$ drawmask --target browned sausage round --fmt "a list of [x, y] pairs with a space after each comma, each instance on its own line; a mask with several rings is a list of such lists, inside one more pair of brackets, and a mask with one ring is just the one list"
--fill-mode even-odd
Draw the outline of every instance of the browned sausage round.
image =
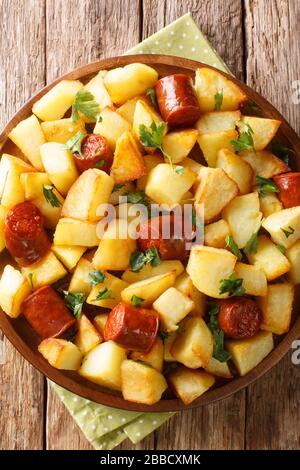
[[282, 203], [284, 208], [289, 208], [300, 205], [300, 172], [288, 172], [290, 173], [281, 174], [273, 177], [276, 184], [279, 189], [279, 197]]
[[4, 233], [6, 246], [11, 255], [12, 255], [21, 266], [28, 266], [38, 261], [46, 255], [50, 250], [51, 244], [43, 226], [43, 216], [37, 207], [32, 203], [28, 201], [16, 205], [6, 214]]
[[74, 153], [74, 158], [77, 169], [81, 172], [91, 168], [98, 168], [108, 173], [109, 173], [113, 160], [113, 154], [108, 145], [107, 140], [103, 136], [94, 134], [90, 134], [85, 137], [82, 142], [81, 149], [82, 156], [77, 152]]
[[67, 308], [64, 301], [51, 285], [46, 285], [33, 292], [23, 303], [23, 314], [32, 327], [43, 339], [51, 337], [60, 337], [65, 334], [70, 328], [74, 326], [76, 321], [74, 317]]
[[105, 341], [112, 340], [116, 342], [127, 349], [145, 352], [148, 352], [151, 348], [155, 340], [158, 331], [159, 323], [159, 319], [158, 315], [154, 310], [143, 308], [137, 308], [123, 303], [119, 303], [110, 311], [104, 330], [103, 335]]
[[191, 77], [184, 74], [177, 74], [173, 75], [167, 76], [158, 81], [155, 87], [158, 105], [163, 118], [171, 127], [176, 126], [188, 126], [193, 125], [200, 116], [200, 110], [197, 98], [193, 86]]
[[249, 338], [255, 335], [258, 331], [262, 322], [262, 313], [259, 307], [255, 301], [246, 297], [240, 298], [232, 298], [218, 301], [219, 306], [220, 308], [218, 318], [220, 328], [222, 329], [227, 337], [236, 338], [236, 339]]

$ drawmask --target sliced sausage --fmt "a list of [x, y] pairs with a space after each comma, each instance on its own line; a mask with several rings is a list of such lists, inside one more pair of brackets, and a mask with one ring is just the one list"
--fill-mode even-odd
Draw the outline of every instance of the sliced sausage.
[[66, 334], [75, 325], [76, 321], [74, 317], [66, 306], [64, 301], [51, 285], [46, 285], [33, 292], [23, 303], [23, 313], [26, 319], [39, 336], [44, 339], [51, 337], [60, 337]]
[[93, 168], [99, 168], [109, 174], [113, 159], [113, 154], [108, 145], [107, 141], [103, 136], [94, 134], [89, 134], [82, 140], [81, 150], [82, 156], [78, 152], [74, 152], [75, 163], [79, 172], [82, 172], [88, 169]]
[[105, 341], [112, 340], [116, 342], [127, 349], [138, 351], [147, 352], [151, 349], [157, 335], [159, 324], [159, 319], [158, 315], [154, 310], [143, 308], [136, 308], [121, 302], [112, 309], [108, 316], [105, 326], [103, 334]]
[[37, 207], [32, 203], [28, 201], [15, 206], [6, 214], [4, 233], [6, 246], [11, 255], [15, 258], [19, 265], [24, 266], [30, 265], [38, 261], [46, 255], [50, 250], [51, 244], [43, 225], [43, 216]]
[[300, 172], [291, 172], [287, 173], [278, 175], [273, 178], [276, 184], [279, 189], [279, 197], [282, 203], [284, 208], [288, 208], [296, 206], [300, 206]]
[[218, 318], [220, 328], [222, 329], [227, 337], [238, 339], [249, 338], [255, 335], [258, 331], [262, 322], [262, 313], [257, 303], [253, 300], [245, 297], [241, 298], [237, 297], [218, 301], [219, 306], [220, 308]]
[[160, 79], [155, 86], [156, 96], [160, 112], [163, 118], [171, 127], [180, 126], [189, 126], [194, 124], [200, 116], [200, 109], [193, 85], [191, 77], [184, 74], [173, 74]]

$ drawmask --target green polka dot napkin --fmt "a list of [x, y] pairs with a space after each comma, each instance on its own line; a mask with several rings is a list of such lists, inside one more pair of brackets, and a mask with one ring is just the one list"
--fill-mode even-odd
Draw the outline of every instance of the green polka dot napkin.
[[[128, 438], [135, 444], [159, 427], [175, 413], [146, 413], [132, 412], [115, 409], [100, 405], [80, 397], [52, 383], [55, 390], [78, 425], [96, 450], [112, 449]], [[174, 55], [201, 61], [224, 71], [230, 72], [227, 67], [195, 23], [190, 14], [186, 14], [128, 51], [127, 54], [146, 53]]]

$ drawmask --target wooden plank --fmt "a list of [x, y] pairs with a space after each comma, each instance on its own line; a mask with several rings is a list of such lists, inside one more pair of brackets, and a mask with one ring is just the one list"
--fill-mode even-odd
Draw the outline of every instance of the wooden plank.
[[[0, 37], [0, 50], [2, 62], [0, 69], [0, 119], [2, 128], [16, 110], [33, 94], [44, 85], [44, 47], [45, 35], [44, 12], [44, 0], [29, 0], [25, 2], [21, 0], [14, 1], [2, 0], [0, 4], [0, 15], [2, 23], [2, 29]], [[0, 369], [0, 449], [43, 449], [43, 392], [44, 380], [42, 376], [29, 365], [0, 333], [1, 352]]]
[[[179, 0], [169, 0], [163, 1], [143, 0], [143, 37], [146, 37], [190, 11], [194, 19], [235, 75], [239, 78], [243, 79], [243, 37], [241, 20], [242, 16], [242, 6], [239, 0], [228, 2], [217, 0], [206, 2], [200, 2], [196, 0], [190, 0], [183, 2]], [[243, 391], [226, 400], [203, 408], [178, 414], [169, 422], [156, 431], [157, 448], [162, 449], [186, 448], [193, 449], [242, 449], [244, 445], [244, 430], [245, 392]], [[208, 433], [206, 429], [213, 429], [213, 433]], [[154, 16], [153, 11], [157, 12]]]
[[[298, 66], [300, 57], [299, 44], [300, 34], [297, 21], [300, 11], [298, 0], [264, 2], [260, 1], [247, 1], [246, 8], [245, 28], [247, 48], [247, 82], [275, 105], [284, 115], [296, 131], [300, 132], [300, 119], [298, 107], [292, 102], [293, 86], [293, 81], [299, 79]], [[299, 428], [300, 412], [299, 408], [300, 390], [300, 383], [299, 370], [292, 365], [290, 354], [264, 377], [248, 388], [247, 396], [246, 439], [246, 448], [251, 449], [295, 449], [299, 447]]]
[[[47, 34], [46, 40], [47, 74], [47, 82], [76, 67], [98, 59], [121, 54], [139, 42], [139, 0], [125, 0], [118, 2], [111, 0], [102, 1], [94, 0], [46, 0]], [[91, 447], [75, 423], [53, 391], [49, 387], [48, 392], [47, 423], [47, 449], [86, 449]]]

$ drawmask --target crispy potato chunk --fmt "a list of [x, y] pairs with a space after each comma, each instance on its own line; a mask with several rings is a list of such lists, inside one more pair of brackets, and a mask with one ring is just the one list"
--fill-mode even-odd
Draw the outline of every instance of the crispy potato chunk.
[[205, 295], [201, 292], [194, 286], [190, 277], [186, 271], [177, 278], [174, 287], [188, 297], [194, 302], [194, 306], [192, 312], [191, 310], [191, 315], [197, 315], [203, 317], [205, 313], [206, 309], [206, 301], [207, 299]]
[[269, 193], [264, 195], [264, 196], [260, 198], [260, 209], [262, 213], [265, 218], [274, 213], [277, 212], [281, 211], [283, 208], [282, 204], [279, 199], [276, 195], [272, 193]]
[[99, 134], [104, 137], [105, 137], [112, 151], [116, 150], [115, 149], [117, 140], [124, 132], [131, 129], [130, 123], [114, 110], [108, 107], [106, 107], [101, 113], [102, 122], [99, 120], [96, 124], [94, 128], [94, 134]]
[[97, 235], [97, 223], [92, 222], [88, 221], [82, 221], [69, 218], [61, 218], [58, 223], [54, 235], [54, 245], [80, 246], [89, 247], [96, 247], [99, 243], [99, 239]]
[[265, 296], [267, 293], [267, 281], [266, 276], [263, 270], [259, 267], [239, 262], [237, 262], [235, 267], [235, 271], [237, 278], [243, 279], [243, 286], [246, 290], [246, 294], [257, 296]]
[[23, 186], [25, 194], [25, 199], [30, 200], [35, 199], [43, 195], [43, 185], [51, 185], [51, 183], [46, 172], [29, 172], [27, 173], [20, 173], [20, 181]]
[[84, 89], [92, 93], [96, 102], [99, 104], [100, 110], [104, 109], [108, 106], [112, 106], [113, 104], [108, 92], [104, 84], [104, 78], [108, 71], [100, 70], [97, 75], [90, 80], [84, 87]]
[[44, 169], [41, 158], [40, 151], [40, 146], [46, 142], [45, 137], [40, 124], [36, 116], [32, 114], [30, 117], [18, 123], [16, 127], [9, 133], [9, 137], [17, 146], [34, 167], [41, 171]]
[[[93, 287], [87, 299], [88, 304], [94, 305], [105, 308], [112, 308], [118, 304], [121, 300], [121, 293], [129, 284], [125, 282], [117, 277], [105, 272], [105, 278], [103, 282]], [[105, 289], [107, 289], [110, 293], [109, 298], [96, 300], [99, 293]]]
[[291, 319], [294, 296], [294, 286], [289, 283], [281, 283], [277, 284], [268, 285], [267, 296], [259, 298], [259, 305], [263, 313], [263, 321], [261, 327], [261, 329], [280, 335], [289, 331]]
[[238, 153], [242, 160], [250, 165], [255, 175], [260, 176], [266, 178], [270, 178], [281, 173], [286, 172], [290, 169], [287, 164], [267, 150], [263, 150], [254, 152], [253, 150], [246, 150]]
[[210, 388], [214, 384], [215, 380], [213, 376], [203, 371], [199, 371], [191, 370], [185, 367], [181, 367], [171, 372], [168, 376], [168, 379], [172, 386], [175, 392], [176, 396], [182, 400], [185, 405], [188, 405], [198, 398]]
[[78, 246], [61, 246], [53, 245], [52, 250], [60, 261], [65, 265], [68, 270], [72, 270], [75, 267], [85, 251], [86, 251], [86, 247]]
[[197, 140], [206, 161], [209, 167], [215, 167], [217, 162], [218, 152], [222, 149], [227, 149], [233, 152], [233, 147], [231, 141], [237, 139], [238, 135], [237, 131], [233, 130], [224, 130], [226, 131], [212, 132], [204, 134], [199, 134]]
[[258, 238], [258, 247], [256, 253], [248, 253], [247, 256], [250, 263], [255, 265], [263, 270], [266, 276], [268, 281], [274, 280], [275, 279], [286, 273], [290, 270], [290, 263], [286, 257], [281, 252], [278, 248], [268, 237], [264, 235], [260, 235]]
[[251, 116], [243, 116], [237, 125], [241, 133], [247, 130], [247, 125], [249, 125], [253, 132], [253, 138], [254, 146], [257, 151], [262, 150], [269, 144], [275, 135], [282, 121]]
[[52, 284], [65, 277], [67, 273], [66, 269], [64, 267], [56, 257], [52, 251], [51, 251], [39, 261], [27, 267], [23, 267], [21, 270], [22, 273], [29, 281], [31, 278], [31, 282], [35, 290], [36, 288], [46, 285]]
[[286, 250], [286, 256], [288, 259], [290, 263], [291, 267], [289, 274], [288, 274], [290, 282], [294, 284], [299, 284], [300, 282], [300, 240]]
[[134, 272], [130, 270], [125, 271], [122, 275], [122, 279], [128, 283], [132, 283], [140, 281], [159, 275], [167, 273], [171, 271], [176, 271], [176, 276], [178, 276], [184, 271], [184, 267], [181, 261], [177, 260], [162, 260], [160, 264], [156, 266], [152, 266], [149, 264], [144, 265], [142, 269], [138, 272]]
[[90, 283], [91, 279], [90, 280], [89, 274], [93, 272], [95, 269], [90, 261], [84, 257], [80, 259], [72, 276], [68, 291], [74, 293], [83, 293], [88, 296], [92, 288]]
[[216, 166], [223, 169], [233, 181], [235, 181], [239, 189], [241, 195], [251, 192], [254, 174], [252, 169], [250, 165], [246, 162], [242, 160], [239, 156], [227, 149], [221, 149], [218, 153], [217, 161]]
[[21, 173], [36, 172], [36, 169], [21, 159], [8, 154], [3, 154], [0, 161], [0, 191], [1, 205], [8, 209], [9, 209], [19, 203], [24, 202], [25, 198], [24, 188], [20, 180]]
[[190, 313], [194, 308], [194, 302], [187, 296], [174, 287], [170, 287], [157, 298], [153, 304], [153, 308], [159, 313], [161, 322], [165, 331], [170, 332], [178, 330], [178, 323]]
[[204, 238], [204, 242], [206, 246], [217, 248], [225, 248], [226, 244], [226, 239], [227, 235], [230, 235], [230, 228], [228, 224], [225, 220], [221, 219], [216, 222], [209, 224], [205, 226]]
[[300, 206], [296, 206], [291, 208], [285, 209], [272, 214], [266, 218], [264, 220], [262, 224], [263, 228], [268, 231], [271, 237], [274, 242], [287, 248], [291, 247], [300, 237]]
[[104, 331], [105, 325], [107, 321], [108, 315], [107, 313], [102, 313], [97, 315], [96, 315], [93, 320], [93, 323], [101, 335], [102, 337]]
[[136, 141], [131, 131], [126, 131], [117, 139], [113, 163], [110, 174], [111, 176], [117, 184], [135, 180], [145, 175], [146, 171], [144, 160]]
[[227, 362], [221, 362], [216, 359], [213, 356], [205, 369], [207, 372], [213, 375], [229, 379], [233, 377]]
[[216, 111], [214, 112], [210, 112], [204, 113], [196, 123], [196, 127], [200, 134], [204, 134], [231, 130], [235, 130], [236, 124], [240, 119], [241, 115], [240, 111]]
[[162, 339], [159, 337], [157, 337], [150, 351], [146, 353], [135, 351], [132, 352], [130, 358], [135, 361], [141, 361], [162, 373], [163, 368], [164, 354], [164, 347]]
[[60, 120], [42, 122], [41, 125], [46, 141], [51, 142], [55, 142], [59, 143], [66, 144], [66, 142], [80, 131], [86, 134], [84, 123], [80, 120], [74, 123], [71, 118], [58, 119]]
[[12, 266], [7, 264], [4, 269], [0, 281], [0, 305], [2, 309], [6, 314], [12, 318], [17, 318], [21, 312], [21, 308], [22, 304], [26, 297], [30, 294], [31, 290], [30, 284], [26, 278], [16, 269]]
[[194, 146], [197, 140], [198, 134], [198, 130], [191, 128], [193, 129], [186, 129], [173, 131], [165, 135], [163, 139], [163, 149], [166, 154], [170, 156], [172, 161], [174, 164], [182, 162], [188, 155]]
[[75, 344], [79, 349], [83, 355], [87, 354], [89, 351], [102, 342], [102, 337], [87, 317], [83, 313], [78, 321], [78, 329], [75, 340]]
[[45, 197], [44, 194], [40, 194], [37, 198], [33, 199], [32, 202], [40, 211], [44, 218], [44, 226], [52, 230], [55, 230], [57, 224], [61, 216], [62, 207], [64, 203], [64, 199], [58, 191], [54, 187], [51, 192], [57, 199], [59, 203], [58, 207], [53, 206]]
[[44, 358], [54, 367], [58, 369], [67, 370], [77, 370], [80, 366], [82, 358], [82, 354], [78, 347], [74, 344], [72, 342], [57, 338], [46, 338], [39, 344], [38, 349]]

